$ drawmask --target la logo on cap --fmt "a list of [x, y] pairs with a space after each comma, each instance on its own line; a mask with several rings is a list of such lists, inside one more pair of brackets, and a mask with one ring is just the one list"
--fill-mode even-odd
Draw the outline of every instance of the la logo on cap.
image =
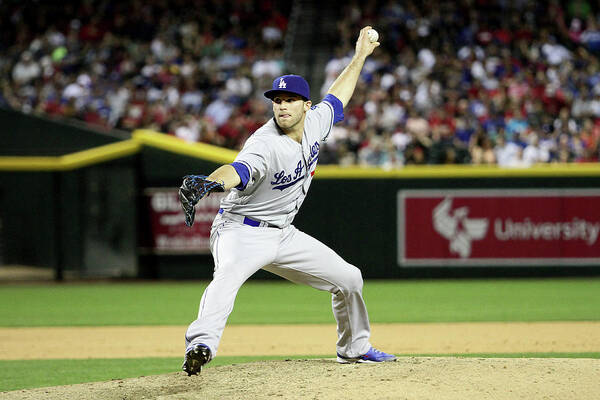
[[286, 83], [283, 78], [281, 78], [279, 84], [279, 86], [277, 87], [282, 88], [286, 88]]

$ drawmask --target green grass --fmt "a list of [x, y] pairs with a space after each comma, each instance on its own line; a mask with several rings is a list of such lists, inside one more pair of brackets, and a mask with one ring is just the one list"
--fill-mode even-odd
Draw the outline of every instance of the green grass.
[[[6, 391], [100, 381], [116, 380], [134, 377], [163, 374], [180, 371], [182, 358], [147, 358], [142, 360], [138, 359], [103, 359], [81, 360], [38, 360], [16, 361], [0, 361], [0, 392]], [[403, 355], [399, 357], [412, 357], [419, 356], [444, 357], [453, 356], [457, 357], [498, 358], [591, 358], [600, 359], [600, 352], [594, 353], [495, 353], [436, 355], [432, 354], [412, 355]], [[331, 354], [323, 356], [298, 356], [284, 357], [280, 356], [246, 357], [218, 357], [205, 366], [209, 368], [221, 365], [228, 365], [263, 360], [299, 359], [320, 358], [332, 358]]]
[[[411, 322], [509, 321], [600, 320], [600, 278], [584, 279], [463, 280], [401, 281], [365, 281], [364, 293], [371, 322], [376, 323]], [[94, 283], [0, 286], [0, 326], [10, 327], [23, 326], [95, 326], [118, 325], [188, 325], [195, 316], [200, 299], [207, 282], [175, 283]], [[335, 323], [331, 311], [330, 294], [307, 287], [280, 281], [252, 281], [245, 284], [239, 292], [234, 310], [229, 320], [229, 324]]]
[[[373, 322], [410, 322], [451, 322], [492, 321], [555, 321], [600, 320], [600, 279], [583, 279], [492, 280], [470, 280], [418, 281], [408, 282], [398, 285], [391, 281], [378, 282], [375, 286], [367, 285], [364, 290], [364, 296]], [[371, 302], [372, 297], [377, 301]]]

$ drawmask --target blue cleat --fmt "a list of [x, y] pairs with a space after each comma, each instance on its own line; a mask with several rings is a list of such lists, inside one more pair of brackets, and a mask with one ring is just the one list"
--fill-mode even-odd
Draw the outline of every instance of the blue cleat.
[[188, 347], [185, 354], [185, 360], [181, 369], [189, 375], [187, 376], [195, 375], [201, 371], [203, 365], [209, 362], [212, 358], [212, 354], [210, 349], [206, 345], [202, 344], [198, 344]]
[[383, 352], [371, 347], [369, 351], [363, 355], [358, 357], [354, 358], [345, 357], [337, 353], [337, 362], [342, 364], [359, 363], [374, 363], [383, 362], [396, 361], [396, 357], [394, 355]]

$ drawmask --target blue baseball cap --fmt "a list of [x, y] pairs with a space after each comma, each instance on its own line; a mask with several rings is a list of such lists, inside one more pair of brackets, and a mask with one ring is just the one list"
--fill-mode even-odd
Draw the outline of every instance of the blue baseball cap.
[[274, 79], [272, 86], [272, 89], [264, 93], [265, 97], [272, 99], [279, 93], [291, 93], [299, 95], [307, 102], [310, 98], [310, 89], [308, 84], [306, 80], [302, 77], [298, 75], [284, 75]]

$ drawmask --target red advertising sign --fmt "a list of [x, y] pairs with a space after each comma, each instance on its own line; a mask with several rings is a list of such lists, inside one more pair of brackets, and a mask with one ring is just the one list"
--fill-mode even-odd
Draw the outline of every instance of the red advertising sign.
[[195, 222], [192, 227], [185, 226], [185, 217], [178, 198], [178, 193], [177, 189], [150, 188], [145, 190], [149, 205], [152, 236], [152, 248], [155, 252], [176, 254], [181, 253], [206, 253], [210, 251], [209, 239], [212, 222], [219, 209], [220, 200], [224, 197], [224, 193], [213, 193], [199, 202], [196, 206]]
[[398, 263], [402, 266], [446, 266], [497, 265], [501, 266], [592, 265], [600, 262], [600, 190], [589, 189], [482, 190], [403, 190], [398, 193]]

